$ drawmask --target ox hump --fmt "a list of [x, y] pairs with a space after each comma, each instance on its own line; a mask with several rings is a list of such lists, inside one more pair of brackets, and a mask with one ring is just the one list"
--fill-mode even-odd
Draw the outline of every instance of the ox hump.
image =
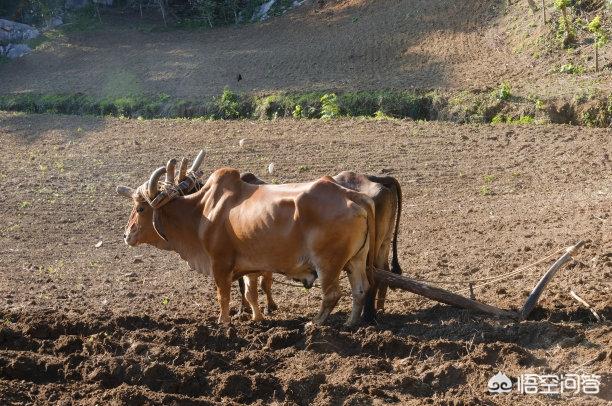
[[240, 173], [237, 169], [226, 167], [222, 168], [219, 168], [211, 174], [207, 183], [214, 182], [224, 186], [227, 185], [235, 184], [240, 182]]

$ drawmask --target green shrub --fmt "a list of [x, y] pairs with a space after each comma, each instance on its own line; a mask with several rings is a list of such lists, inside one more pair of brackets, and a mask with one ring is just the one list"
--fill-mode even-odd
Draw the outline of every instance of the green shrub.
[[499, 87], [495, 93], [495, 96], [500, 100], [509, 100], [511, 97], [511, 89], [509, 83], [505, 82], [503, 82]]
[[280, 94], [276, 95], [271, 95], [256, 100], [255, 117], [271, 119], [277, 117], [282, 117], [287, 116], [292, 113], [294, 106], [290, 99], [284, 95]]
[[529, 124], [533, 124], [535, 119], [534, 118], [533, 116], [529, 115], [523, 115], [516, 119], [509, 121], [514, 124], [525, 125]]
[[575, 65], [571, 63], [570, 63], [562, 65], [559, 69], [560, 74], [561, 73], [574, 74], [580, 74], [584, 73], [585, 69], [584, 67], [579, 65]]
[[534, 116], [528, 115], [521, 115], [520, 117], [516, 118], [509, 117], [505, 115], [501, 114], [496, 114], [491, 120], [491, 124], [502, 124], [502, 123], [522, 125], [533, 124], [535, 120]]
[[215, 105], [217, 111], [213, 114], [214, 118], [225, 119], [230, 119], [247, 118], [252, 117], [254, 110], [254, 103], [252, 99], [244, 96], [242, 97], [236, 93], [232, 92], [229, 88], [226, 87], [221, 96], [217, 99]]
[[561, 11], [562, 14], [557, 25], [557, 36], [561, 41], [564, 48], [565, 48], [574, 43], [575, 39], [575, 29], [567, 10], [572, 4], [572, 0], [554, 0], [554, 4], [557, 9]]
[[393, 117], [391, 117], [382, 112], [382, 111], [379, 110], [375, 112], [374, 117], [375, 119], [380, 120], [386, 120], [393, 119]]
[[100, 19], [97, 14], [96, 9], [92, 3], [82, 8], [66, 14], [64, 18], [64, 24], [58, 28], [63, 32], [69, 33], [94, 31], [100, 29], [102, 26]]
[[338, 97], [338, 102], [340, 110], [340, 114], [348, 116], [371, 116], [375, 114], [375, 112], [379, 110], [380, 104], [380, 95], [375, 92], [351, 92], [347, 93], [341, 94]]
[[430, 103], [430, 99], [425, 96], [420, 96], [414, 93], [408, 92], [384, 92], [380, 95], [379, 110], [388, 116], [401, 118], [404, 117], [409, 117], [415, 119], [426, 119], [428, 115], [427, 113]]
[[320, 98], [321, 104], [321, 118], [325, 119], [329, 119], [337, 117], [339, 115], [340, 111], [338, 104], [338, 99], [337, 95], [333, 93], [325, 94]]
[[505, 123], [506, 121], [506, 120], [505, 116], [501, 114], [498, 114], [494, 116], [491, 121], [492, 124], [496, 124]]
[[292, 116], [297, 119], [303, 118], [302, 117], [302, 109], [301, 105], [297, 104], [294, 109], [292, 113]]

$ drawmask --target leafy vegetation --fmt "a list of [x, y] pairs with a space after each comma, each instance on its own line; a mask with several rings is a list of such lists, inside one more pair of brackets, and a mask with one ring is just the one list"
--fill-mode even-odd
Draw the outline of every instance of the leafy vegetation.
[[595, 64], [595, 72], [599, 71], [599, 55], [598, 50], [605, 45], [608, 41], [608, 36], [605, 30], [602, 28], [600, 15], [598, 15], [591, 21], [587, 24], [588, 31], [592, 33], [594, 38]]
[[558, 37], [561, 41], [564, 47], [568, 47], [570, 45], [574, 43], [576, 34], [572, 21], [570, 17], [567, 9], [572, 5], [571, 0], [554, 0], [554, 4], [557, 9], [561, 11], [562, 14], [560, 18], [557, 31]]
[[61, 13], [64, 6], [65, 0], [2, 0], [0, 3], [0, 18], [6, 18], [26, 23], [32, 25], [40, 25], [51, 19], [52, 17]]
[[[550, 103], [533, 96], [526, 100], [500, 101], [497, 93], [509, 94], [509, 90], [477, 94], [467, 97], [462, 93], [449, 98], [433, 93], [419, 94], [407, 92], [380, 91], [376, 92], [324, 93], [281, 93], [264, 96], [241, 94], [226, 88], [218, 97], [205, 100], [192, 100], [176, 99], [164, 94], [153, 96], [120, 96], [97, 98], [80, 94], [41, 94], [25, 93], [0, 95], [0, 110], [25, 112], [126, 117], [140, 119], [163, 118], [244, 119], [273, 119], [281, 117], [292, 117], [298, 119], [328, 119], [341, 116], [352, 117], [371, 117], [377, 119], [410, 118], [416, 120], [438, 119], [448, 121], [478, 123], [534, 124], [536, 114], [548, 114], [545, 106]], [[585, 125], [608, 126], [612, 115], [612, 98], [596, 93], [576, 97], [571, 103], [578, 106], [589, 102], [589, 111], [580, 110], [570, 121]]]
[[68, 33], [81, 32], [86, 32], [98, 30], [102, 27], [101, 17], [100, 17], [96, 8], [92, 4], [66, 14], [64, 18], [64, 25], [60, 26], [60, 31]]
[[[142, 14], [143, 11], [163, 18], [165, 26], [171, 26], [190, 29], [199, 28], [209, 28], [226, 25], [246, 23], [251, 22], [265, 0], [157, 0], [153, 2], [149, 0], [115, 0], [111, 7], [124, 13]], [[92, 4], [80, 9], [65, 13], [65, 0], [1, 0], [0, 5], [0, 18], [7, 18], [32, 25], [42, 26], [55, 15], [64, 15], [67, 25], [61, 29], [73, 32], [94, 30], [99, 27], [103, 19], [100, 15], [100, 8]], [[277, 0], [267, 12], [271, 16], [280, 15], [293, 6], [293, 0]], [[114, 18], [115, 14], [107, 14], [103, 20]]]
[[505, 82], [503, 82], [499, 87], [496, 92], [496, 97], [500, 100], [509, 100], [511, 97], [511, 89], [509, 83]]
[[300, 119], [302, 116], [302, 108], [300, 104], [296, 105], [292, 113], [292, 116], [297, 119]]
[[330, 119], [338, 116], [340, 112], [340, 109], [338, 105], [338, 98], [336, 94], [332, 93], [328, 94], [325, 94], [320, 98], [322, 107], [321, 110], [321, 118], [326, 119]]
[[489, 196], [494, 194], [492, 187], [492, 182], [496, 179], [495, 175], [494, 175], [488, 174], [490, 175], [484, 175], [483, 178], [484, 184], [481, 188], [479, 193], [483, 196]]
[[491, 123], [494, 124], [501, 124], [501, 123], [522, 125], [533, 124], [535, 120], [534, 116], [528, 115], [521, 115], [516, 118], [502, 114], [497, 114], [492, 118]]
[[579, 65], [575, 65], [572, 63], [562, 65], [559, 69], [560, 74], [561, 73], [574, 74], [580, 74], [584, 73], [585, 69], [584, 67]]

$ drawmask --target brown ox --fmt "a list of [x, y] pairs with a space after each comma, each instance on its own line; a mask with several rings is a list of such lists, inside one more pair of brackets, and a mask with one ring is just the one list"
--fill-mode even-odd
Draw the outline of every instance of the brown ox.
[[[226, 324], [230, 322], [229, 308], [231, 283], [233, 279], [258, 271], [281, 273], [289, 277], [308, 281], [320, 278], [323, 298], [320, 310], [313, 322], [322, 324], [340, 299], [339, 280], [341, 270], [346, 269], [352, 289], [353, 305], [347, 325], [357, 324], [364, 306], [364, 299], [372, 280], [371, 275], [372, 263], [367, 264], [368, 252], [373, 249], [375, 228], [374, 203], [366, 196], [339, 186], [328, 176], [309, 184], [275, 185], [253, 185], [242, 181], [237, 170], [225, 167], [214, 172], [199, 191], [185, 196], [180, 194], [191, 189], [183, 185], [187, 180], [174, 185], [174, 166], [176, 162], [172, 159], [167, 166], [154, 171], [149, 180], [135, 191], [125, 187], [117, 187], [118, 194], [131, 197], [134, 205], [125, 233], [125, 242], [132, 246], [145, 243], [161, 249], [175, 251], [196, 270], [213, 276], [217, 289], [217, 297], [220, 304], [219, 322]], [[158, 182], [163, 173], [167, 173], [165, 186], [160, 192]], [[256, 318], [255, 308], [257, 304], [251, 303]]]
[[[402, 199], [401, 188], [398, 181], [394, 178], [389, 176], [378, 176], [357, 174], [353, 172], [344, 171], [333, 177], [337, 183], [346, 188], [360, 192], [370, 197], [375, 205], [375, 236], [373, 258], [375, 267], [398, 274], [402, 273], [397, 254], [397, 238], [401, 213]], [[372, 321], [375, 317], [376, 308], [383, 312], [387, 286], [379, 286], [376, 282], [372, 285], [363, 314], [365, 321]], [[267, 297], [268, 309], [271, 303], [275, 306], [270, 293], [271, 283], [271, 275], [263, 273], [262, 286]], [[247, 285], [246, 292], [241, 283], [241, 293], [244, 297], [249, 295], [257, 299], [257, 280], [252, 278], [246, 281], [248, 285], [253, 286], [251, 291]], [[252, 173], [245, 173], [240, 176], [243, 181], [253, 184], [267, 184]], [[388, 259], [391, 246], [392, 248], [392, 259], [390, 268]], [[374, 301], [378, 292], [378, 298], [374, 307]]]

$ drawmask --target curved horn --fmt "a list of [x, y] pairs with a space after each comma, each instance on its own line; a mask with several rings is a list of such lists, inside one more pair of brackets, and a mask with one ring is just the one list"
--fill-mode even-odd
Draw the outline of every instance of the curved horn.
[[116, 191], [116, 192], [118, 195], [130, 198], [132, 198], [134, 192], [132, 188], [124, 186], [117, 186]]
[[166, 173], [165, 182], [171, 184], [175, 183], [174, 182], [175, 172], [175, 168], [177, 163], [176, 159], [172, 158], [167, 162], [166, 169]]
[[205, 155], [205, 154], [204, 150], [200, 150], [200, 151], [197, 156], [192, 165], [189, 169], [189, 172], [193, 172], [197, 171], [202, 162]]
[[154, 199], [158, 192], [158, 182], [160, 177], [166, 172], [166, 168], [165, 167], [161, 167], [157, 169], [151, 174], [151, 175], [148, 182], [148, 198], [150, 199]]
[[179, 176], [177, 182], [178, 183], [182, 182], [186, 177], [187, 173], [187, 170], [188, 162], [187, 158], [183, 158], [180, 164], [179, 171]]

